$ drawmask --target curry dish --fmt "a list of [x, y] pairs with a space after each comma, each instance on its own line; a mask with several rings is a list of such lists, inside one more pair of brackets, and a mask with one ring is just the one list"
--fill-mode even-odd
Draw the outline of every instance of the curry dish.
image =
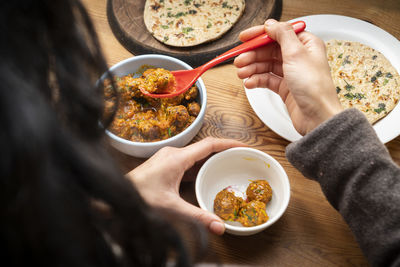
[[255, 180], [250, 183], [246, 190], [246, 194], [247, 196], [245, 200], [241, 197], [237, 197], [234, 193], [230, 191], [230, 187], [224, 189], [217, 194], [214, 200], [214, 213], [224, 220], [240, 222], [245, 227], [255, 226], [266, 222], [269, 218], [266, 212], [266, 205], [272, 198], [272, 189], [267, 181], [263, 180]]
[[164, 69], [157, 68], [144, 71], [141, 77], [135, 78], [133, 73], [122, 77], [114, 77], [114, 81], [117, 88], [118, 97], [118, 101], [112, 101], [115, 99], [111, 81], [107, 78], [104, 82], [104, 86], [106, 103], [106, 111], [111, 110], [115, 102], [119, 105], [118, 106], [114, 119], [109, 128], [110, 131], [120, 137], [131, 141], [140, 142], [151, 142], [163, 140], [173, 136], [181, 132], [189, 126], [196, 118], [200, 111], [200, 104], [196, 101], [198, 94], [198, 88], [194, 86], [184, 93], [172, 98], [153, 98], [145, 95], [139, 90], [142, 89], [151, 93], [159, 93], [169, 91], [173, 88], [175, 82], [174, 77], [170, 72]]

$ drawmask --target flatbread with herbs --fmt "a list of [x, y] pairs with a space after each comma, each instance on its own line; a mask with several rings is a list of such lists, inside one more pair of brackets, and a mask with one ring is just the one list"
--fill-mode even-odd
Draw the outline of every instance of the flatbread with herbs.
[[385, 57], [381, 53], [366, 45], [356, 42], [337, 40], [331, 40], [326, 43], [327, 49], [327, 54], [332, 76], [336, 87], [336, 91], [343, 107], [348, 108], [355, 107], [364, 113], [371, 124], [386, 116], [396, 105], [400, 98], [400, 77], [397, 71]]
[[168, 45], [179, 47], [187, 47], [196, 45], [210, 41], [218, 38], [228, 31], [239, 19], [245, 8], [245, 0], [151, 0], [147, 0], [145, 4], [144, 13], [144, 21], [147, 28], [156, 39]]

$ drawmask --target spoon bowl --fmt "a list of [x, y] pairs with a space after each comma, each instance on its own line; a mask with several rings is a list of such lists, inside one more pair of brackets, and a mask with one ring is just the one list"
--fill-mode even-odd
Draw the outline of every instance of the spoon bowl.
[[[170, 92], [156, 93], [150, 93], [143, 89], [141, 89], [143, 94], [154, 98], [167, 98], [174, 97], [187, 91], [203, 73], [212, 67], [228, 59], [248, 51], [253, 50], [259, 47], [266, 45], [275, 41], [269, 37], [266, 33], [263, 34], [241, 44], [237, 46], [197, 68], [189, 70], [179, 70], [170, 72], [175, 76], [175, 90]], [[296, 33], [303, 32], [306, 26], [304, 21], [297, 21], [292, 23], [293, 28]]]

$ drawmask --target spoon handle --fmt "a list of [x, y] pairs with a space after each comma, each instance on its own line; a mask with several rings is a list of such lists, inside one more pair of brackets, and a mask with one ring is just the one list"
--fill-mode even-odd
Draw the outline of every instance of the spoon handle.
[[[198, 68], [202, 68], [204, 71], [230, 58], [238, 55], [245, 52], [252, 50], [270, 43], [275, 41], [269, 37], [266, 33], [263, 34], [241, 44], [231, 49], [217, 57], [211, 60], [205, 64]], [[303, 32], [306, 26], [304, 21], [298, 21], [293, 23], [292, 24], [293, 28], [296, 33]]]

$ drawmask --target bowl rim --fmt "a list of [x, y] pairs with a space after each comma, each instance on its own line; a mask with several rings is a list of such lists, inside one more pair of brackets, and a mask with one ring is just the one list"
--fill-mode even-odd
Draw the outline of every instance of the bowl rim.
[[260, 232], [257, 230], [262, 230], [268, 227], [273, 224], [278, 220], [279, 220], [287, 208], [290, 200], [291, 193], [291, 189], [289, 179], [287, 173], [278, 161], [268, 154], [260, 150], [248, 147], [237, 147], [225, 150], [214, 155], [207, 160], [200, 169], [196, 178], [195, 186], [195, 190], [196, 198], [200, 207], [204, 210], [211, 212], [215, 214], [214, 212], [207, 209], [202, 197], [200, 193], [200, 182], [201, 178], [208, 167], [211, 164], [223, 157], [227, 154], [237, 151], [244, 151], [253, 153], [265, 158], [266, 158], [272, 162], [281, 175], [284, 186], [287, 190], [287, 194], [283, 197], [283, 204], [279, 207], [278, 211], [273, 218], [269, 218], [269, 220], [262, 224], [255, 226], [246, 227], [242, 226], [236, 226], [228, 224], [224, 221], [225, 229], [232, 231], [229, 233], [236, 232]]
[[[140, 147], [157, 146], [163, 146], [175, 141], [188, 132], [190, 132], [201, 120], [205, 115], [207, 103], [207, 94], [205, 85], [202, 79], [200, 78], [195, 82], [200, 84], [197, 86], [203, 88], [202, 92], [201, 107], [200, 112], [196, 118], [191, 124], [191, 125], [176, 135], [166, 139], [158, 141], [150, 142], [143, 142], [131, 141], [120, 137], [114, 134], [106, 128], [105, 130], [106, 134], [111, 138], [125, 145]], [[186, 69], [193, 69], [190, 65], [183, 61], [173, 57], [165, 55], [157, 54], [144, 54], [142, 55], [134, 56], [121, 61], [110, 67], [109, 70], [112, 73], [116, 69], [130, 62], [139, 60], [144, 59], [163, 59], [171, 61], [177, 63], [181, 65]], [[101, 79], [104, 78], [104, 73]]]

